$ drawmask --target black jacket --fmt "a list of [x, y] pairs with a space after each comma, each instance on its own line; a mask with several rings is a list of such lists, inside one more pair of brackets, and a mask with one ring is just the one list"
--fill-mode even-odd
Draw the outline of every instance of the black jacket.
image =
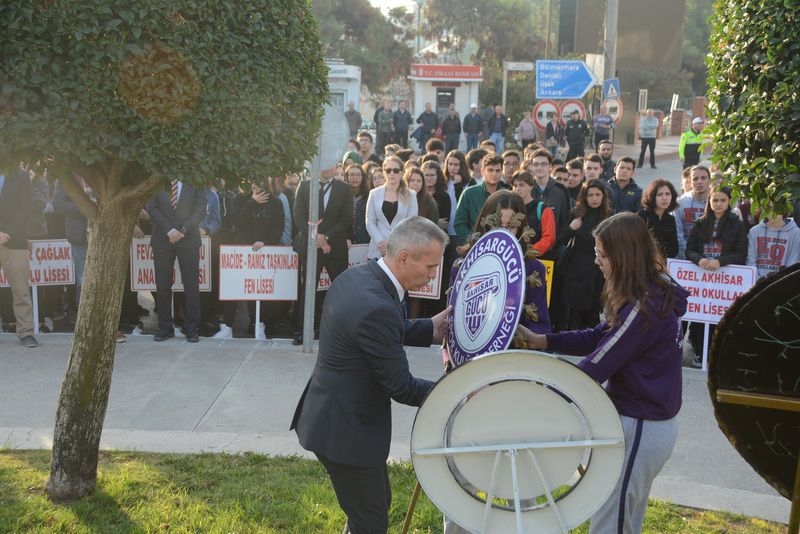
[[643, 209], [640, 209], [637, 214], [643, 219], [647, 226], [652, 232], [658, 243], [665, 258], [677, 258], [679, 251], [676, 223], [674, 216], [672, 214], [665, 212], [660, 220], [654, 212]]
[[[747, 235], [744, 229], [744, 224], [737, 216], [729, 212], [724, 216], [725, 224], [719, 239], [721, 243], [721, 251], [718, 259], [721, 267], [729, 264], [740, 265], [745, 265], [748, 251], [748, 244]], [[686, 249], [686, 258], [697, 265], [701, 259], [706, 257], [701, 237], [708, 225], [713, 223], [704, 216], [697, 220], [693, 226], [688, 239]]]
[[32, 210], [32, 191], [30, 179], [27, 172], [21, 169], [16, 169], [5, 176], [4, 184], [0, 196], [0, 231], [9, 235], [9, 239], [4, 245], [9, 249], [19, 250], [28, 248], [28, 234], [27, 230]]

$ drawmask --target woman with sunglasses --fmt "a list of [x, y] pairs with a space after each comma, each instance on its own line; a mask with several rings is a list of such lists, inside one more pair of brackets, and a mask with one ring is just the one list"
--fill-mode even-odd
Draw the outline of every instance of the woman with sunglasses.
[[402, 177], [404, 165], [401, 159], [396, 156], [389, 156], [383, 162], [382, 169], [385, 180], [384, 184], [371, 190], [368, 197], [366, 218], [367, 228], [370, 238], [368, 258], [376, 260], [384, 256], [386, 252], [386, 240], [391, 230], [403, 220], [418, 214], [418, 205], [415, 193], [409, 190], [406, 182]]

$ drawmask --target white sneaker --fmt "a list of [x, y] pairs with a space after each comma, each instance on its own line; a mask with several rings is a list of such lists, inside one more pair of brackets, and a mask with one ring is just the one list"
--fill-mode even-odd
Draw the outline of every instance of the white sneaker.
[[256, 325], [255, 332], [255, 339], [258, 340], [266, 340], [265, 327], [265, 323], [261, 322]]
[[138, 336], [142, 335], [142, 331], [140, 327], [138, 326], [134, 328], [130, 335], [133, 336]]
[[54, 327], [54, 323], [53, 319], [49, 317], [45, 317], [44, 320], [44, 324], [50, 333], [54, 332], [55, 328]]
[[220, 329], [217, 333], [212, 336], [213, 339], [229, 339], [233, 338], [233, 333], [232, 328], [225, 324], [220, 323]]

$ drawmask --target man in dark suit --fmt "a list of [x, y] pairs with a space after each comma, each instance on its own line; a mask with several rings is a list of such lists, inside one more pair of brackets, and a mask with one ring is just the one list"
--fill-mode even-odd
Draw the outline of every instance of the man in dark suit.
[[173, 267], [177, 256], [184, 288], [186, 312], [183, 330], [187, 342], [197, 342], [200, 317], [199, 270], [199, 248], [201, 244], [199, 226], [205, 216], [207, 201], [207, 194], [204, 188], [197, 188], [177, 180], [173, 180], [168, 191], [158, 193], [148, 202], [147, 210], [153, 222], [152, 234], [150, 244], [153, 249], [155, 278], [157, 293], [158, 332], [154, 336], [154, 341], [162, 341], [174, 337], [172, 305]]
[[391, 493], [386, 465], [391, 437], [391, 400], [418, 407], [434, 383], [412, 377], [403, 345], [430, 346], [434, 339], [444, 337], [448, 309], [431, 319], [407, 320], [404, 301], [405, 291], [417, 289], [432, 278], [441, 259], [448, 237], [437, 225], [421, 217], [415, 216], [404, 221], [394, 229], [387, 239], [387, 253], [382, 259], [351, 268], [335, 280], [329, 290], [322, 316], [318, 358], [311, 377], [297, 406], [291, 426], [297, 432], [301, 446], [315, 453], [328, 472], [340, 505], [348, 517], [348, 532], [363, 533], [387, 532]]
[[32, 208], [32, 192], [31, 183], [27, 171], [17, 168], [6, 176], [0, 174], [0, 265], [3, 269], [12, 293], [14, 315], [16, 320], [16, 333], [22, 345], [29, 348], [37, 347], [38, 343], [33, 335], [34, 329], [32, 300], [29, 287], [30, 269], [28, 254], [28, 238], [27, 229]]
[[[322, 171], [320, 178], [319, 205], [319, 221], [316, 238], [317, 256], [315, 281], [318, 280], [324, 266], [332, 283], [348, 266], [348, 253], [347, 238], [353, 233], [353, 219], [354, 215], [352, 189], [348, 184], [333, 178], [336, 167]], [[293, 213], [294, 225], [299, 229], [294, 248], [300, 255], [300, 264], [303, 271], [306, 266], [306, 253], [309, 224], [309, 180], [304, 180], [299, 185], [296, 193]], [[301, 283], [298, 300], [296, 323], [299, 329], [293, 342], [296, 346], [302, 344], [302, 331], [305, 272], [301, 276]], [[315, 309], [315, 323], [324, 298], [318, 294]]]

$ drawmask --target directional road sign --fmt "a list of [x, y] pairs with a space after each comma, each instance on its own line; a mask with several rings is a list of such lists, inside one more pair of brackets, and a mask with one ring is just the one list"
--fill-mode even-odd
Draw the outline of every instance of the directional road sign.
[[589, 67], [583, 61], [575, 60], [541, 60], [536, 62], [536, 99], [548, 98], [559, 99], [580, 99], [587, 93], [589, 89], [598, 83], [596, 77]]
[[616, 98], [620, 98], [620, 89], [619, 78], [611, 78], [604, 81], [603, 84], [603, 98], [606, 99]]
[[530, 62], [518, 62], [504, 61], [503, 65], [505, 70], [512, 71], [534, 71], [534, 63]]

